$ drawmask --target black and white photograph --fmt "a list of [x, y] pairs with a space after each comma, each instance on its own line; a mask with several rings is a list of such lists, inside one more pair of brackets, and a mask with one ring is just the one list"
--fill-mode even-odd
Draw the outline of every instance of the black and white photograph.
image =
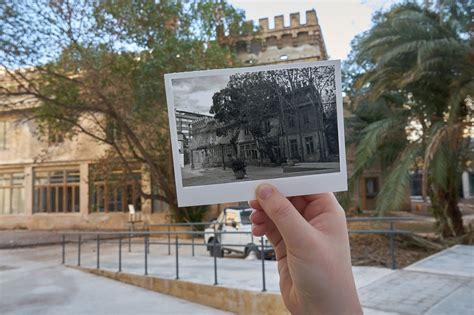
[[219, 71], [197, 72], [193, 75], [170, 78], [172, 96], [174, 125], [171, 131], [174, 135], [173, 148], [175, 163], [175, 171], [178, 186], [183, 188], [293, 178], [298, 177], [340, 173], [341, 165], [340, 124], [338, 118], [342, 114], [338, 108], [338, 100], [337, 77], [341, 77], [334, 62], [297, 65], [274, 66], [264, 70], [252, 68], [240, 69], [228, 69]]

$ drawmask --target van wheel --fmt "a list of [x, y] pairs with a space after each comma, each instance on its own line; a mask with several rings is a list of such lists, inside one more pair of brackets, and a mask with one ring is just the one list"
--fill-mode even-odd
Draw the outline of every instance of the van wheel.
[[213, 246], [214, 242], [212, 238], [208, 243], [208, 247], [210, 256], [212, 257], [216, 256], [217, 257], [223, 257], [224, 253], [220, 246], [218, 242], [217, 241], [215, 246]]
[[250, 251], [250, 250], [249, 246], [246, 246], [244, 250], [244, 258], [245, 258], [249, 255]]
[[257, 257], [259, 257], [259, 251], [254, 244], [250, 244], [246, 246], [244, 250], [244, 258], [246, 258], [251, 254], [249, 253], [255, 252]]

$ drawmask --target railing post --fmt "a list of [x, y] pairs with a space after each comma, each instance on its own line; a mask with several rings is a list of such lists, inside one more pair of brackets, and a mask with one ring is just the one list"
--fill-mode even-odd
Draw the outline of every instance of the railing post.
[[100, 269], [100, 236], [101, 235], [97, 234], [97, 246], [96, 250], [97, 254], [97, 269]]
[[265, 266], [265, 260], [264, 243], [264, 239], [262, 235], [261, 240], [261, 252], [262, 270], [262, 275], [263, 287], [262, 292], [268, 291], [266, 289]]
[[193, 232], [192, 237], [192, 255], [194, 258], [195, 254], [195, 238], [194, 240], [195, 236]]
[[80, 266], [81, 264], [81, 236], [79, 233], [78, 238], [78, 259], [77, 266]]
[[148, 236], [147, 245], [147, 251], [149, 255], [150, 252], [150, 242], [151, 244], [150, 235], [148, 231], [147, 238]]
[[144, 274], [147, 275], [148, 275], [148, 254], [147, 250], [148, 244], [148, 235], [144, 235], [144, 244], [145, 260], [145, 270]]
[[129, 225], [129, 230], [128, 245], [128, 251], [131, 252], [131, 248], [132, 234], [132, 227], [133, 226]]
[[179, 256], [178, 252], [179, 248], [179, 243], [178, 235], [176, 235], [175, 238], [175, 243], [176, 249], [175, 247], [176, 257], [176, 278], [178, 281], [179, 277]]
[[217, 257], [216, 244], [217, 244], [216, 240], [217, 238], [216, 229], [214, 226], [214, 231], [213, 246], [214, 270], [214, 285], [216, 285], [218, 284], [217, 277]]
[[171, 255], [171, 244], [170, 237], [171, 239], [170, 232], [170, 227], [168, 224], [168, 255]]
[[118, 272], [121, 272], [122, 270], [122, 236], [119, 236], [119, 257]]
[[64, 266], [65, 262], [65, 245], [66, 247], [65, 242], [65, 236], [63, 233], [62, 238], [62, 263]]
[[398, 269], [397, 268], [396, 259], [395, 255], [394, 232], [393, 234], [394, 228], [393, 223], [391, 220], [390, 225], [390, 247], [392, 262], [392, 270]]

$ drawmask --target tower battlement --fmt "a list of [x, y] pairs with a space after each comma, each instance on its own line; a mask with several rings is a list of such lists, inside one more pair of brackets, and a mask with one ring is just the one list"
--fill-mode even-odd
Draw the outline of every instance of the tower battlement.
[[290, 28], [294, 28], [302, 26], [319, 26], [318, 22], [317, 17], [315, 9], [306, 11], [306, 23], [301, 23], [300, 17], [300, 13], [291, 13], [289, 17], [290, 17], [290, 26], [286, 28], [284, 23], [285, 19], [284, 15], [274, 16], [274, 28], [269, 28], [269, 18], [263, 18], [259, 19], [259, 26], [262, 32], [281, 30]]
[[[300, 13], [291, 13], [289, 16], [289, 25], [285, 27], [285, 15], [279, 15], [274, 17], [274, 28], [269, 28], [269, 18], [263, 18], [259, 19], [259, 32], [255, 35], [249, 35], [241, 37], [236, 43], [237, 53], [242, 62], [247, 65], [260, 64], [269, 64], [305, 61], [324, 60], [328, 58], [316, 12], [314, 9], [305, 12], [306, 22], [303, 24], [300, 18]], [[248, 24], [254, 25], [254, 21], [247, 21]]]

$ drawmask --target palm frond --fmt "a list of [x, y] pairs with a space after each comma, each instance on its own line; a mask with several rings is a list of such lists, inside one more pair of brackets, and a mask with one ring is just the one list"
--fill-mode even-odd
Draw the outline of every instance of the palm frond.
[[407, 191], [409, 190], [410, 180], [409, 170], [413, 166], [416, 157], [420, 154], [421, 150], [420, 144], [414, 143], [405, 148], [405, 149], [399, 156], [396, 162], [393, 164], [394, 166], [384, 178], [383, 184], [379, 193], [377, 196], [376, 209], [379, 214], [383, 214], [385, 211], [396, 210], [400, 209], [407, 200]]
[[355, 178], [359, 177], [368, 166], [372, 164], [377, 152], [380, 145], [384, 138], [392, 129], [392, 127], [398, 123], [398, 119], [391, 117], [374, 122], [367, 126], [362, 132], [362, 138], [358, 144], [357, 149], [355, 155], [355, 160], [353, 172], [353, 177]]

